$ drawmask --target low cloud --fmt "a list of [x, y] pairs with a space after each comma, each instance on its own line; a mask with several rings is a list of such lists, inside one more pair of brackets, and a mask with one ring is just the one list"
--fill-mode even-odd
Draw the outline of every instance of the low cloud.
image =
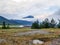
[[[20, 18], [26, 16], [31, 15], [37, 17], [35, 18], [39, 18], [43, 19], [49, 16], [54, 13], [54, 12], [60, 8], [60, 0], [0, 0], [0, 14], [5, 14], [0, 16], [4, 16], [8, 18], [13, 19], [13, 18], [16, 19], [22, 19]], [[59, 12], [58, 14], [60, 14]]]

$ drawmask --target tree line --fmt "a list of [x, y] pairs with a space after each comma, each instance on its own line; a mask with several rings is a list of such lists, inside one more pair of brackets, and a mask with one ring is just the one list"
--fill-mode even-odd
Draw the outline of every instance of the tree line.
[[5, 20], [2, 24], [2, 29], [9, 29], [10, 28], [8, 23], [6, 26]]
[[45, 20], [39, 23], [39, 21], [38, 20], [33, 23], [31, 27], [32, 29], [36, 29], [47, 28], [60, 28], [60, 20], [57, 21], [59, 21], [58, 25], [57, 22], [52, 18], [50, 22], [48, 18], [45, 19]]

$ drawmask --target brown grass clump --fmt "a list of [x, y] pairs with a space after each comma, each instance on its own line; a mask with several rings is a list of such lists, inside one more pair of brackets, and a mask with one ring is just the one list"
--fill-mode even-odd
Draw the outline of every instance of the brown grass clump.
[[[0, 44], [1, 45], [29, 45], [31, 43], [32, 45], [31, 40], [36, 39], [41, 39], [39, 40], [44, 39], [44, 40], [43, 40], [45, 43], [41, 45], [46, 45], [50, 44], [51, 40], [59, 36], [57, 35], [60, 35], [60, 29], [38, 29], [41, 30], [47, 31], [52, 34], [37, 34], [33, 35], [21, 36], [13, 36], [16, 34], [20, 32], [32, 31], [32, 29], [0, 29], [0, 39], [3, 39], [6, 41], [2, 41]], [[48, 41], [44, 41], [45, 40], [46, 40]], [[34, 30], [34, 29], [33, 28], [33, 30]], [[2, 40], [0, 40], [0, 41], [1, 41]]]

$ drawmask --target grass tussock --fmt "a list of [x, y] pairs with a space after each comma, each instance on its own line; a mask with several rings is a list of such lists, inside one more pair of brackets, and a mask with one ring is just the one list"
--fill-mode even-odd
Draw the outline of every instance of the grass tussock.
[[[21, 32], [31, 31], [35, 29], [27, 29], [29, 28], [23, 29], [24, 28], [21, 29], [0, 29], [0, 39], [2, 39], [4, 40], [0, 42], [0, 45], [29, 45], [30, 41], [30, 40], [37, 39], [44, 39], [42, 38], [46, 39], [47, 37], [48, 41], [48, 42], [53, 39], [58, 37], [60, 34], [60, 29], [55, 28], [57, 29], [54, 29], [53, 28], [47, 29], [39, 29], [37, 30], [42, 30], [47, 31], [52, 34], [38, 34], [32, 35], [28, 36], [30, 35], [26, 36], [14, 36], [14, 34]], [[47, 42], [46, 41], [46, 43], [47, 43]], [[45, 45], [45, 44], [44, 43], [44, 45]]]

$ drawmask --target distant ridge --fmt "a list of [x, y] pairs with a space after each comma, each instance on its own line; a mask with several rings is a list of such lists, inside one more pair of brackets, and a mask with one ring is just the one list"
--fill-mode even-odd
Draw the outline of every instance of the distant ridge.
[[4, 17], [0, 16], [0, 23], [1, 25], [4, 21], [6, 24], [14, 25], [19, 23], [12, 21], [11, 21], [7, 19]]
[[6, 24], [15, 25], [30, 25], [31, 27], [32, 23], [33, 22], [22, 20], [9, 20], [4, 17], [0, 16], [0, 26], [5, 20]]
[[29, 26], [33, 25], [32, 24], [32, 22], [24, 20], [10, 20], [16, 22], [22, 25]]

